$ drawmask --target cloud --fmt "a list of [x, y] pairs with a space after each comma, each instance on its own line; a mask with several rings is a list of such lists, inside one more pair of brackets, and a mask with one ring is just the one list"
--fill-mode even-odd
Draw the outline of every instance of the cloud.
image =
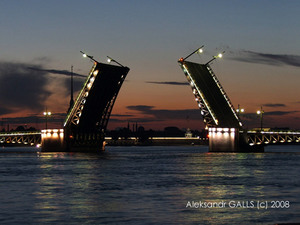
[[172, 120], [182, 119], [201, 120], [202, 118], [201, 114], [199, 109], [176, 109], [172, 110], [162, 109], [155, 109], [154, 106], [142, 105], [136, 105], [134, 106], [127, 106], [127, 109], [138, 111], [145, 115], [148, 115], [153, 117], [153, 119], [160, 120], [167, 120], [174, 119]]
[[300, 112], [298, 111], [272, 111], [268, 112], [265, 112], [265, 115], [276, 116], [281, 116], [290, 114]]
[[111, 117], [133, 117], [133, 115], [127, 114], [111, 114]]
[[[66, 70], [62, 70], [50, 69], [44, 69], [38, 66], [31, 66], [27, 68], [34, 71], [46, 72], [45, 73], [57, 74], [62, 75], [71, 76], [71, 72]], [[73, 76], [76, 77], [86, 78], [88, 76], [80, 74], [76, 73], [73, 73]]]
[[5, 114], [18, 111], [19, 110], [29, 109], [32, 110], [40, 110], [44, 107], [43, 103], [46, 100], [50, 93], [44, 88], [47, 83], [47, 73], [42, 71], [34, 71], [27, 68], [33, 66], [25, 63], [20, 63], [0, 62], [0, 114]]
[[[282, 116], [291, 114], [299, 112], [300, 111], [268, 111], [264, 113], [264, 115], [273, 116]], [[239, 115], [243, 118], [252, 119], [258, 118], [256, 117], [260, 116], [255, 113], [246, 113], [245, 114], [241, 114]]]
[[300, 67], [300, 56], [298, 55], [279, 54], [275, 54], [263, 53], [246, 50], [242, 50], [238, 52], [230, 51], [233, 55], [231, 59], [244, 62], [255, 63], [271, 65], [275, 65], [279, 66], [286, 65], [298, 67]]
[[278, 103], [276, 104], [270, 103], [262, 105], [265, 107], [286, 107], [286, 105], [284, 104]]
[[[0, 121], [2, 126], [6, 124], [15, 125], [35, 124], [44, 124], [45, 122], [45, 116], [38, 114], [30, 114], [32, 115], [18, 117], [8, 118], [1, 118], [1, 120]], [[60, 123], [65, 119], [66, 115], [66, 113], [52, 113], [51, 117], [48, 118], [48, 121], [52, 123], [58, 122], [59, 123]]]
[[[43, 110], [48, 99], [55, 98], [62, 101], [70, 94], [70, 80], [71, 72], [66, 70], [46, 69], [44, 64], [21, 63], [17, 62], [4, 62], [0, 62], [0, 115], [15, 113], [22, 111], [39, 111]], [[81, 89], [84, 80], [87, 76], [73, 72], [74, 78], [73, 84], [75, 92]], [[41, 58], [40, 63], [48, 63], [48, 58]]]
[[144, 112], [148, 112], [152, 110], [154, 107], [155, 106], [140, 105], [136, 105], [132, 106], [128, 106], [125, 108], [132, 110]]
[[156, 84], [171, 85], [189, 85], [188, 82], [182, 82], [170, 81], [160, 82], [150, 81], [146, 81], [146, 83]]

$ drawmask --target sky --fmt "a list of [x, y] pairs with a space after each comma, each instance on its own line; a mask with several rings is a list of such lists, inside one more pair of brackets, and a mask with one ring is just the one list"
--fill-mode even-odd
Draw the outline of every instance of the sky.
[[176, 126], [182, 129], [203, 129], [204, 123], [190, 87], [177, 62], [180, 57], [185, 56], [204, 44], [204, 54], [195, 55], [188, 60], [200, 63], [206, 63], [216, 54], [225, 51], [224, 57], [214, 61], [211, 65], [232, 103], [236, 108], [239, 104], [246, 112], [241, 116], [246, 128], [260, 127], [260, 118], [254, 113], [262, 107], [264, 111], [264, 127], [289, 127], [293, 129], [300, 129], [300, 100], [299, 93], [300, 73], [300, 1], [261, 0], [245, 1], [221, 0], [217, 1], [191, 0], [186, 1], [168, 0], [130, 0], [126, 1], [116, 0], [53, 0], [49, 1], [29, 0], [1, 0], [0, 5], [0, 127], [33, 126], [40, 129], [44, 128], [45, 119], [42, 114], [45, 110], [53, 112], [48, 121], [53, 128], [62, 126], [65, 114], [68, 108], [70, 99], [70, 70], [73, 65], [75, 76], [75, 97], [81, 87], [92, 66], [92, 62], [81, 55], [80, 50], [85, 52], [101, 62], [106, 62], [106, 56], [110, 56], [124, 65], [130, 67], [130, 71], [120, 91], [112, 112], [108, 128], [126, 127], [128, 123], [137, 123], [147, 129], [162, 129], [168, 126]]

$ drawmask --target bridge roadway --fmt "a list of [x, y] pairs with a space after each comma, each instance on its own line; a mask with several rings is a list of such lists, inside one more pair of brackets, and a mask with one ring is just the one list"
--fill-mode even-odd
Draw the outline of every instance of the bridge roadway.
[[[288, 131], [250, 131], [239, 131], [240, 135], [246, 135], [247, 143], [251, 146], [265, 146], [269, 144], [300, 144], [300, 132]], [[0, 133], [0, 146], [35, 146], [39, 147], [41, 144], [41, 139], [42, 135], [49, 136], [58, 136], [63, 135], [63, 129], [59, 130], [55, 129], [49, 129], [47, 130], [38, 131], [16, 132], [4, 132]], [[236, 132], [235, 128], [209, 128], [209, 135], [224, 135]], [[179, 140], [176, 139], [189, 139], [183, 137], [181, 138], [167, 138], [167, 141], [171, 146], [173, 141], [174, 143]], [[165, 146], [164, 139], [166, 138], [159, 138], [153, 137], [153, 140], [159, 139], [161, 141], [157, 142]], [[106, 141], [109, 142], [111, 141], [111, 137], [105, 137]], [[196, 141], [196, 137], [192, 139]]]
[[248, 131], [247, 134], [248, 143], [250, 146], [259, 145], [275, 144], [290, 143], [300, 143], [300, 132], [290, 131], [280, 131], [276, 132], [270, 131], [267, 132], [263, 131], [258, 132], [256, 131]]
[[[267, 144], [296, 143], [300, 141], [300, 132], [286, 131], [269, 131], [267, 132], [262, 130], [258, 131], [248, 131], [244, 128], [241, 120], [220, 82], [209, 64], [212, 60], [205, 64], [194, 63], [186, 60], [191, 54], [188, 57], [180, 58], [178, 62], [191, 87], [194, 96], [202, 115], [204, 124], [209, 131], [209, 151], [214, 152], [260, 152], [264, 151], [263, 146]], [[195, 50], [192, 54], [196, 52]]]
[[23, 145], [28, 146], [35, 146], [39, 147], [41, 143], [41, 132], [39, 131], [25, 131], [19, 132], [15, 131], [17, 132], [0, 132], [0, 145], [11, 146], [19, 146]]

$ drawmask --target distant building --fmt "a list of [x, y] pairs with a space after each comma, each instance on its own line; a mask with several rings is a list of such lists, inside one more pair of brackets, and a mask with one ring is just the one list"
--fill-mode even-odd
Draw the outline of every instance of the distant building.
[[188, 138], [192, 138], [193, 135], [190, 129], [188, 128], [185, 134], [185, 137]]

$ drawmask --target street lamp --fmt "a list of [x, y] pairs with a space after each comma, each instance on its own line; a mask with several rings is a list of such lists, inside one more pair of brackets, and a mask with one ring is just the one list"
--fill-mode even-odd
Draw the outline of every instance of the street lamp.
[[119, 65], [119, 66], [124, 67], [123, 65], [115, 60], [108, 56], [107, 57], [107, 62], [109, 63], [114, 62]]
[[89, 58], [96, 63], [100, 63], [98, 61], [93, 58], [93, 56], [88, 55], [85, 53], [81, 51], [79, 52], [83, 54], [81, 55], [85, 58]]
[[262, 107], [261, 105], [261, 110], [259, 110], [258, 109], [257, 114], [260, 115], [260, 119], [261, 121], [260, 120], [261, 124], [261, 132], [263, 129], [263, 116], [264, 112], [262, 108]]
[[226, 52], [224, 50], [223, 52], [218, 54], [219, 55], [213, 56], [213, 58], [209, 61], [204, 65], [207, 65], [213, 61], [214, 60], [218, 58], [222, 58], [224, 53]]
[[180, 58], [179, 61], [182, 62], [184, 61], [191, 56], [196, 53], [203, 53], [203, 49], [204, 45], [203, 45], [199, 48], [198, 48], [194, 51], [184, 58]]
[[238, 107], [236, 111], [239, 117], [240, 113], [244, 113], [245, 112], [244, 108], [240, 108], [240, 106], [238, 103]]
[[47, 111], [47, 108], [45, 112], [43, 112], [44, 117], [45, 115], [45, 119], [46, 131], [47, 129], [47, 121], [49, 116], [51, 116], [51, 112], [49, 111]]

